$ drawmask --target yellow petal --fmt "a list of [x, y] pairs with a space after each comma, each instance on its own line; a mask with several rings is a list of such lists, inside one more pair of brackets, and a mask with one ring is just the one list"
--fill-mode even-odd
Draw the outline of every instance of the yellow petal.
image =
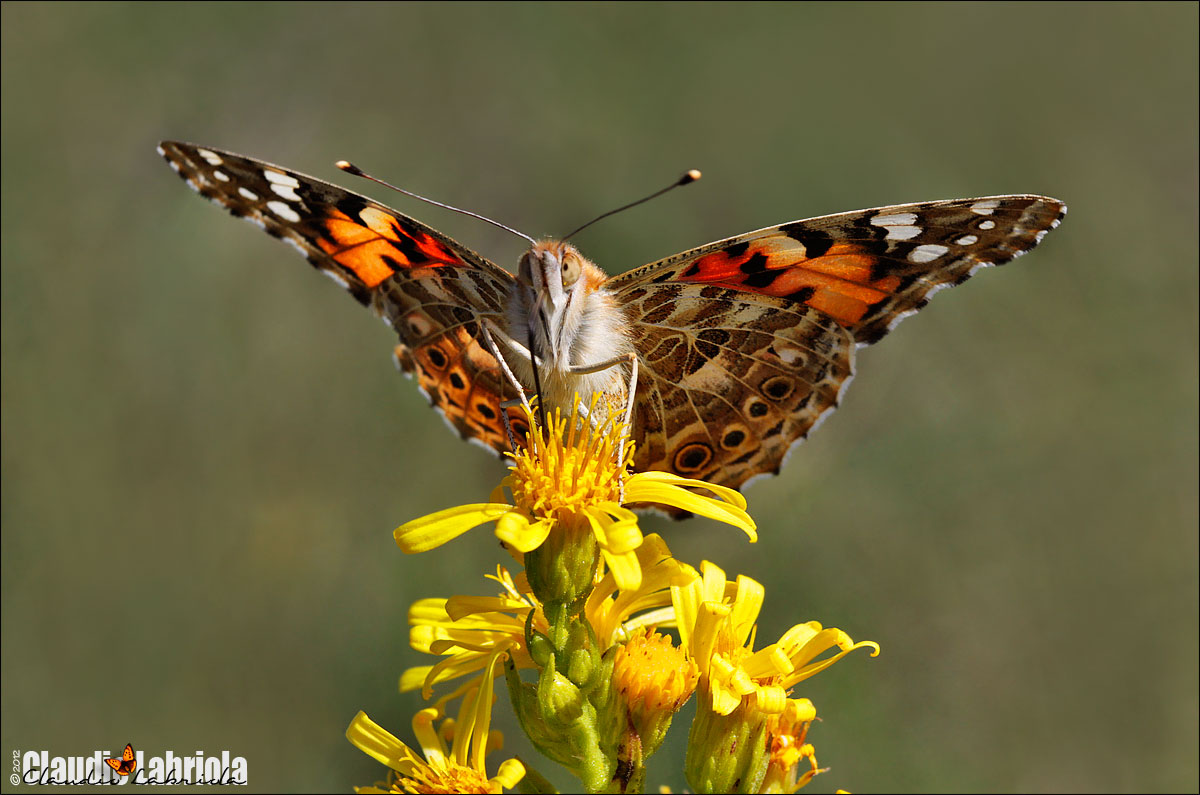
[[526, 771], [524, 766], [517, 758], [511, 758], [500, 764], [497, 774], [491, 781], [498, 783], [504, 790], [511, 790], [519, 783], [524, 776]]
[[765, 600], [765, 588], [757, 581], [740, 574], [737, 579], [737, 591], [730, 620], [730, 630], [733, 640], [740, 646], [744, 646], [747, 638], [752, 630]]
[[751, 677], [757, 679], [787, 675], [796, 668], [784, 650], [779, 644], [773, 644], [756, 652], [741, 662], [743, 666]]
[[457, 622], [469, 616], [488, 616], [487, 620], [479, 623], [491, 624], [498, 620], [504, 621], [494, 614], [506, 614], [528, 608], [528, 605], [510, 597], [487, 597], [456, 595], [445, 601], [445, 613], [451, 620]]
[[445, 745], [432, 723], [439, 712], [433, 708], [427, 708], [419, 711], [413, 718], [412, 727], [417, 740], [422, 749], [423, 756], [430, 766], [441, 769], [445, 768], [447, 760], [447, 753]]
[[701, 571], [702, 577], [700, 599], [720, 604], [724, 601], [727, 582], [725, 572], [719, 567], [706, 560], [701, 562]]
[[449, 617], [446, 610], [447, 599], [443, 598], [424, 598], [416, 601], [409, 609], [408, 618], [410, 625], [439, 623], [447, 621]]
[[[705, 489], [713, 493], [726, 502], [743, 510], [747, 507], [744, 496], [737, 490], [700, 480], [686, 478], [662, 471], [649, 471], [634, 475], [630, 480], [630, 484], [639, 480]], [[631, 502], [637, 500], [626, 500]]]
[[389, 732], [370, 719], [364, 712], [360, 711], [351, 722], [346, 732], [347, 739], [358, 748], [388, 767], [406, 773], [415, 761], [419, 761], [411, 749]]
[[424, 653], [430, 653], [433, 644], [443, 636], [436, 628], [428, 625], [421, 625], [410, 628], [410, 646], [413, 650]]
[[400, 677], [399, 692], [408, 692], [419, 689], [423, 686], [424, 681], [432, 669], [432, 666], [417, 666], [405, 670]]
[[443, 544], [479, 525], [497, 519], [513, 509], [507, 504], [486, 503], [459, 506], [434, 513], [406, 523], [395, 530], [394, 535], [396, 542], [404, 552], [409, 554], [427, 551]]
[[676, 486], [661, 483], [645, 481], [637, 484], [630, 483], [626, 490], [626, 502], [645, 502], [671, 506], [733, 525], [746, 532], [753, 542], [757, 540], [756, 525], [746, 512], [732, 505], [682, 489]]
[[717, 645], [719, 633], [732, 609], [727, 605], [706, 601], [701, 603], [693, 625], [693, 631], [690, 640], [690, 649], [692, 657], [699, 667], [702, 676], [708, 674], [710, 667], [715, 664], [725, 664], [722, 658], [714, 654]]
[[728, 686], [741, 697], [755, 692], [757, 687], [741, 667], [731, 669], [728, 679]]
[[588, 517], [598, 521], [603, 530], [603, 537], [598, 537], [599, 542], [612, 553], [620, 555], [636, 550], [643, 543], [643, 536], [638, 525], [637, 516], [631, 511], [611, 501], [597, 506], [597, 510], [587, 510]]
[[788, 700], [786, 692], [783, 688], [776, 685], [759, 687], [755, 692], [756, 707], [759, 711], [769, 714], [781, 714], [787, 706]]
[[521, 553], [526, 553], [538, 548], [545, 540], [556, 523], [552, 518], [544, 518], [532, 523], [523, 515], [516, 511], [511, 511], [498, 519], [495, 533], [496, 537]]
[[863, 641], [841, 651], [835, 655], [807, 665], [785, 678], [783, 683], [785, 687], [789, 687], [822, 671], [829, 667], [851, 652], [860, 648], [869, 648], [873, 649], [871, 656], [878, 656], [880, 648], [876, 643], [869, 641]]
[[615, 554], [602, 548], [601, 552], [610, 571], [613, 576], [618, 587], [624, 591], [635, 591], [641, 587], [642, 581], [642, 571], [635, 552], [627, 552], [623, 554]]
[[786, 709], [786, 718], [791, 722], [796, 723], [813, 721], [816, 717], [816, 710], [810, 699], [805, 698], [799, 699], [789, 699]]
[[735, 694], [721, 685], [720, 683], [713, 681], [709, 683], [712, 688], [712, 711], [717, 714], [722, 715], [728, 715], [741, 704], [741, 697]]

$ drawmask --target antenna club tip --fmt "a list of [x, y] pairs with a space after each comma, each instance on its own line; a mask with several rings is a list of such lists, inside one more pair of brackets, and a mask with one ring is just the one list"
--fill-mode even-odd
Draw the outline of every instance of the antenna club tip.
[[340, 160], [335, 163], [336, 167], [342, 170], [355, 175], [362, 176], [363, 172], [359, 168], [348, 161], [344, 160]]
[[698, 180], [701, 179], [702, 175], [701, 171], [697, 169], [690, 169], [682, 176], [677, 184], [680, 185], [685, 185]]

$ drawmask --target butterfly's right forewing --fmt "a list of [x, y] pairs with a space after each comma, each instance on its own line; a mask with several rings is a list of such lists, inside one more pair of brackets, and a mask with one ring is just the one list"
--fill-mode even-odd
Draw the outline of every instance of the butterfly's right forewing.
[[693, 249], [612, 279], [608, 284], [626, 313], [632, 340], [643, 365], [634, 430], [639, 469], [660, 469], [737, 488], [759, 474], [777, 472], [790, 446], [807, 435], [837, 404], [852, 374], [854, 348], [879, 341], [898, 321], [921, 308], [938, 289], [961, 283], [982, 266], [1002, 264], [1034, 247], [1064, 217], [1065, 205], [1047, 197], [1014, 195], [910, 204], [832, 215], [767, 228]]

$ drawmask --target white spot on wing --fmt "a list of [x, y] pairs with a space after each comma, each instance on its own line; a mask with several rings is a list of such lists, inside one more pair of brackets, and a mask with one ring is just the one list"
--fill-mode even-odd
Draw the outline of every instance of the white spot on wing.
[[270, 186], [272, 191], [286, 200], [300, 202], [301, 200], [294, 190], [295, 186], [291, 186], [278, 183], [272, 182]]
[[307, 258], [311, 255], [311, 252], [297, 239], [290, 235], [286, 235], [280, 239], [289, 244], [299, 252], [299, 253]]
[[213, 172], [214, 177], [219, 181], [224, 182], [230, 182], [230, 177], [226, 174], [218, 169]]
[[244, 187], [239, 187], [238, 192], [241, 196], [251, 201], [257, 201], [260, 197], [252, 191]]
[[966, 246], [972, 245], [978, 241], [978, 237], [974, 235], [966, 235], [954, 241], [957, 245]]
[[993, 199], [979, 201], [973, 204], [970, 208], [972, 212], [982, 215], [991, 215], [1000, 204], [999, 200]]
[[914, 224], [918, 216], [914, 213], [893, 213], [876, 215], [870, 219], [870, 224], [878, 226], [908, 226]]
[[775, 349], [781, 361], [788, 365], [792, 365], [803, 359], [803, 353], [798, 347], [790, 346], [776, 345]]
[[278, 201], [268, 201], [266, 207], [273, 213], [281, 218], [290, 222], [295, 223], [300, 220], [300, 215], [285, 203]]
[[223, 162], [222, 158], [215, 153], [209, 150], [201, 148], [197, 148], [197, 153], [207, 162], [211, 165], [216, 166], [221, 165]]
[[350, 288], [348, 281], [339, 274], [333, 271], [322, 268], [321, 272], [343, 288], [349, 290]]
[[886, 238], [894, 240], [906, 240], [914, 238], [921, 233], [921, 229], [913, 224], [917, 223], [918, 217], [916, 213], [890, 213], [873, 216], [870, 220], [871, 225], [887, 228]]
[[945, 246], [934, 244], [925, 244], [915, 248], [908, 256], [908, 260], [914, 263], [923, 264], [931, 262], [945, 254], [949, 249]]
[[913, 226], [892, 226], [887, 228], [886, 238], [894, 240], [906, 240], [911, 239], [919, 235], [922, 231], [919, 227]]
[[979, 228], [983, 230], [990, 230], [995, 228], [995, 222], [990, 220], [985, 220], [979, 224]]
[[942, 282], [944, 283], [937, 284], [930, 288], [926, 293], [924, 297], [926, 301], [930, 300], [933, 295], [946, 289], [948, 289], [954, 286], [954, 284], [950, 282]]
[[300, 185], [299, 181], [290, 175], [276, 171], [265, 169], [263, 172], [265, 178], [274, 185], [276, 184], [286, 186], [297, 189]]

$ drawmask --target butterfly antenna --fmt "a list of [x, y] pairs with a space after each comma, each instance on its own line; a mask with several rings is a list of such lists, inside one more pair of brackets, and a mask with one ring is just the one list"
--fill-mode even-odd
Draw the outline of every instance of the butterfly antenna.
[[588, 227], [605, 218], [636, 206], [659, 196], [675, 188], [695, 182], [701, 178], [701, 172], [696, 169], [691, 169], [685, 173], [676, 181], [670, 185], [638, 200], [604, 213], [594, 218], [563, 237], [560, 241], [564, 242]]
[[391, 184], [385, 181], [370, 175], [348, 161], [340, 160], [335, 165], [340, 169], [348, 173], [365, 178], [408, 196], [430, 204], [481, 220], [513, 234], [526, 240], [532, 245], [536, 242], [533, 238], [494, 220], [473, 212], [468, 211], [443, 203], [433, 200]]

